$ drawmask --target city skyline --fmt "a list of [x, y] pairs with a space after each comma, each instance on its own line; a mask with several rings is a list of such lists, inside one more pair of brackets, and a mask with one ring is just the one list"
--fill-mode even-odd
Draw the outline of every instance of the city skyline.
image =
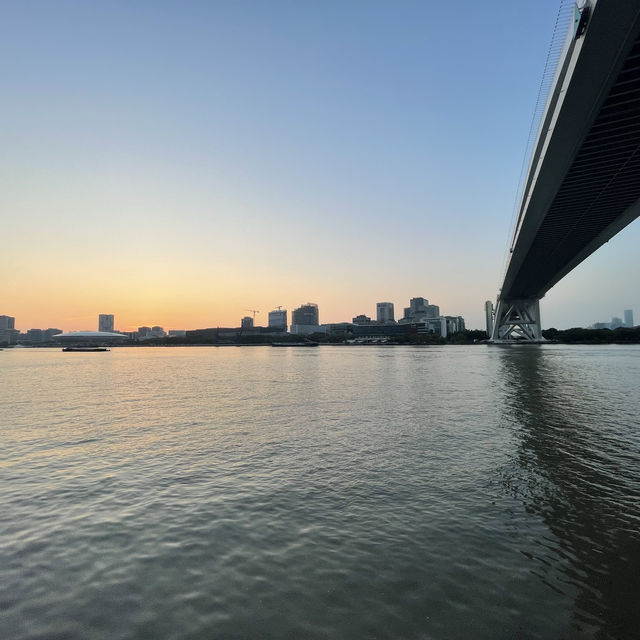
[[[323, 322], [319, 322], [319, 305], [312, 302], [293, 304], [291, 309], [279, 305], [263, 313], [265, 322], [260, 322], [260, 314], [263, 310], [243, 310], [253, 312], [252, 316], [243, 315], [227, 325], [222, 325], [218, 323], [210, 323], [197, 327], [167, 327], [154, 322], [143, 323], [139, 322], [127, 327], [122, 326], [116, 322], [117, 314], [98, 313], [93, 318], [93, 326], [65, 328], [60, 331], [108, 331], [133, 332], [142, 328], [148, 328], [174, 330], [190, 330], [207, 328], [219, 326], [256, 327], [262, 326], [269, 327], [280, 326], [290, 328], [286, 321], [290, 311], [292, 324], [308, 324], [301, 321], [301, 316], [296, 319], [296, 314], [303, 314], [312, 325], [342, 323], [349, 322], [348, 318]], [[391, 304], [391, 316], [393, 316], [394, 303], [388, 302], [375, 302], [374, 306], [373, 323], [387, 324], [389, 320], [388, 316], [380, 320], [380, 307], [386, 309]], [[421, 307], [415, 309], [415, 304], [421, 301], [428, 304], [428, 299], [413, 297], [409, 302], [411, 306], [404, 309], [404, 315], [400, 322], [416, 314], [416, 311], [424, 311]], [[6, 316], [0, 315], [0, 329], [5, 328], [1, 320], [6, 318], [5, 325], [10, 319], [13, 324], [16, 316]], [[438, 305], [430, 305], [435, 313], [428, 313], [431, 318], [439, 315], [440, 311]], [[18, 322], [16, 328], [23, 331], [28, 330]], [[367, 312], [356, 314], [363, 317], [367, 316]], [[28, 329], [40, 329], [35, 326]], [[397, 321], [391, 318], [392, 324]], [[372, 322], [370, 317], [368, 323]]]
[[[236, 323], [230, 323], [227, 327], [244, 328], [281, 328], [288, 332], [299, 333], [302, 327], [296, 327], [300, 322], [301, 314], [307, 316], [310, 312], [313, 316], [308, 325], [325, 326], [336, 324], [351, 324], [374, 325], [400, 324], [414, 322], [424, 322], [426, 318], [437, 319], [441, 317], [439, 305], [429, 304], [429, 300], [421, 297], [414, 297], [409, 300], [409, 307], [405, 307], [403, 316], [397, 320], [389, 319], [387, 312], [394, 313], [394, 303], [386, 302], [375, 302], [377, 317], [371, 317], [364, 313], [356, 314], [351, 320], [343, 319], [336, 322], [319, 322], [319, 308], [317, 304], [309, 302], [301, 304], [291, 310], [292, 325], [288, 325], [287, 320], [289, 310], [280, 305], [266, 313], [267, 323], [255, 322], [255, 314], [259, 314], [261, 310], [251, 310], [254, 316], [244, 316]], [[206, 326], [190, 328], [165, 327], [161, 325], [139, 325], [128, 328], [114, 328], [114, 314], [101, 314], [97, 316], [97, 331], [119, 332], [147, 337], [177, 336], [189, 331], [218, 327], [223, 325], [210, 323]], [[57, 333], [73, 331], [93, 331], [88, 326], [83, 329], [56, 329], [40, 327], [21, 328], [16, 326], [14, 316], [0, 315], [0, 342], [4, 341], [11, 342], [8, 332], [13, 331], [16, 335], [40, 332], [47, 335], [48, 339]], [[624, 309], [622, 318], [613, 315], [610, 322], [595, 322], [583, 328], [595, 329], [625, 327], [630, 329], [635, 326], [633, 309]], [[490, 334], [493, 323], [493, 301], [486, 301], [484, 307], [485, 326], [480, 328]], [[448, 318], [460, 318], [464, 321], [462, 316], [448, 316]]]
[[[497, 295], [528, 132], [559, 3], [550, 0], [536, 4], [492, 2], [466, 5], [462, 21], [459, 6], [407, 2], [402, 11], [388, 3], [321, 3], [296, 6], [289, 3], [195, 3], [182, 7], [144, 2], [98, 6], [78, 2], [13, 4], [5, 7], [6, 36], [0, 44], [5, 62], [6, 99], [0, 107], [4, 123], [0, 204], [7, 227], [0, 242], [0, 300], [24, 328], [54, 326], [69, 330], [93, 327], [95, 314], [104, 308], [115, 314], [123, 331], [146, 325], [185, 328], [235, 325], [247, 307], [267, 311], [281, 304], [291, 310], [307, 298], [318, 302], [326, 322], [339, 322], [359, 314], [376, 315], [370, 300], [406, 301], [422, 290], [453, 314], [464, 316], [470, 328], [484, 328], [483, 302]], [[620, 307], [638, 308], [640, 224], [636, 221], [553, 288], [541, 304], [543, 327], [584, 326]]]

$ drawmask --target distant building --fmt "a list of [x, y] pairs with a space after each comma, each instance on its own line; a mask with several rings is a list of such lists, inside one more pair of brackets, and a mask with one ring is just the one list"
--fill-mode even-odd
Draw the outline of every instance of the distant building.
[[492, 336], [493, 328], [493, 314], [494, 310], [492, 301], [488, 299], [485, 303], [485, 311], [486, 329], [487, 335], [489, 338]]
[[443, 337], [464, 331], [465, 329], [465, 324], [464, 319], [460, 316], [455, 317], [449, 316], [440, 317], [441, 321], [441, 331], [440, 335]]
[[370, 325], [372, 322], [371, 318], [363, 314], [360, 314], [352, 319], [352, 323], [354, 324], [363, 325]]
[[440, 316], [440, 309], [438, 305], [429, 304], [427, 299], [421, 297], [417, 297], [410, 300], [410, 306], [405, 308], [404, 309], [404, 315], [402, 321], [417, 322], [427, 319], [433, 319]]
[[[138, 327], [136, 334], [137, 339], [141, 341], [164, 337], [167, 335], [162, 326], [156, 326], [151, 327], [145, 326]], [[123, 334], [128, 336], [131, 334]]]
[[612, 317], [611, 324], [610, 322], [610, 327], [611, 329], [615, 329], [623, 326], [623, 323], [621, 318], [617, 317]]
[[148, 337], [151, 337], [151, 327], [145, 326], [140, 326], [142, 327], [138, 327], [137, 334], [138, 339], [144, 339]]
[[48, 342], [52, 340], [54, 336], [63, 333], [62, 330], [55, 328], [47, 328], [43, 333], [43, 339]]
[[210, 328], [191, 330], [186, 330], [186, 340], [192, 344], [196, 343], [230, 344], [235, 343], [241, 338], [248, 336], [258, 336], [262, 335], [275, 336], [282, 333], [278, 328], [261, 327], [260, 326], [245, 330], [241, 330], [237, 327], [224, 327]]
[[[449, 335], [460, 332], [465, 330], [465, 324], [464, 319], [460, 316], [440, 316], [440, 308], [438, 305], [430, 304], [427, 299], [420, 297], [410, 299], [410, 306], [405, 308], [403, 318], [399, 320], [399, 324], [412, 326], [417, 333], [432, 333], [445, 338]], [[493, 310], [492, 303], [488, 300], [485, 304], [485, 312], [488, 313]]]
[[281, 328], [286, 332], [287, 324], [287, 309], [276, 309], [268, 313], [268, 327], [273, 328]]
[[43, 333], [42, 329], [33, 328], [28, 330], [24, 336], [24, 341], [32, 343], [39, 343], [44, 341]]
[[290, 329], [291, 334], [305, 335], [320, 331], [319, 320], [319, 313], [317, 304], [313, 303], [307, 303], [306, 305], [302, 305], [298, 308], [293, 310], [292, 315], [292, 323]]
[[14, 344], [20, 332], [15, 329], [15, 318], [7, 315], [0, 315], [0, 344]]
[[394, 314], [394, 304], [390, 302], [378, 302], [376, 305], [376, 316], [378, 324], [391, 324], [395, 323]]
[[415, 297], [410, 300], [410, 306], [407, 308], [405, 308], [405, 317], [410, 316], [414, 316], [426, 314], [426, 310], [429, 305], [429, 300], [421, 297]]
[[302, 305], [294, 310], [292, 313], [292, 324], [309, 325], [319, 325], [319, 312], [317, 304], [313, 303], [307, 303], [306, 305]]
[[353, 328], [353, 324], [346, 322], [342, 322], [338, 323], [332, 323], [324, 324], [320, 326], [320, 332], [325, 333], [331, 335], [345, 335], [351, 332]]
[[114, 332], [114, 314], [99, 314], [98, 323], [98, 331], [103, 332]]
[[610, 323], [600, 322], [596, 322], [589, 328], [596, 329], [609, 329], [610, 327]]
[[0, 331], [3, 330], [15, 329], [15, 318], [10, 316], [4, 315], [0, 315]]
[[369, 340], [374, 340], [380, 338], [391, 338], [399, 336], [404, 336], [409, 334], [411, 330], [410, 325], [395, 324], [387, 324], [385, 325], [372, 323], [368, 325], [362, 324], [354, 324], [352, 329], [353, 335], [356, 341]]
[[634, 326], [633, 317], [633, 311], [630, 309], [626, 309], [628, 310], [624, 310], [624, 326], [627, 327], [632, 327]]
[[244, 329], [249, 329], [253, 328], [254, 322], [253, 318], [250, 316], [246, 316], [241, 319], [241, 328]]
[[123, 342], [126, 338], [126, 335], [118, 333], [87, 331], [76, 331], [74, 332], [62, 333], [55, 336], [55, 339], [63, 344], [74, 345], [81, 345], [92, 346], [116, 344]]
[[185, 337], [186, 335], [186, 330], [169, 330], [168, 332], [168, 336], [171, 337]]

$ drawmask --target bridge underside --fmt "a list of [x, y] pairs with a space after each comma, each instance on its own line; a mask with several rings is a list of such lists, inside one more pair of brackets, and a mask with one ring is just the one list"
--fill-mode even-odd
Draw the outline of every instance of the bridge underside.
[[581, 261], [639, 215], [640, 207], [633, 207], [640, 197], [640, 41], [636, 41], [618, 77], [566, 175], [542, 222], [521, 266], [507, 294], [513, 298], [540, 297]]
[[525, 185], [509, 261], [498, 301], [491, 338], [495, 341], [521, 340], [542, 341], [538, 301], [562, 278], [640, 214], [640, 0], [611, 1], [593, 0], [588, 6], [591, 13], [585, 34], [569, 41], [565, 58], [561, 61], [538, 135]]

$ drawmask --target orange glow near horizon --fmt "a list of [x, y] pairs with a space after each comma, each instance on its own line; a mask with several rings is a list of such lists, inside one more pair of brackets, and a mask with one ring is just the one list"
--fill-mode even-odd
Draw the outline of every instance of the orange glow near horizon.
[[[64, 331], [97, 329], [99, 313], [114, 314], [116, 331], [134, 331], [140, 326], [160, 325], [165, 329], [194, 329], [221, 326], [239, 326], [241, 317], [251, 314], [248, 309], [260, 309], [255, 319], [256, 325], [267, 326], [269, 311], [281, 305], [288, 310], [290, 323], [292, 309], [309, 301], [319, 304], [320, 323], [348, 321], [360, 313], [375, 317], [375, 303], [382, 300], [395, 302], [397, 319], [411, 297], [422, 295], [441, 305], [443, 313], [464, 315], [464, 309], [442, 289], [426, 292], [411, 281], [397, 281], [394, 271], [378, 273], [373, 279], [366, 261], [345, 275], [343, 261], [329, 257], [326, 262], [304, 270], [292, 268], [291, 262], [303, 260], [301, 256], [290, 257], [289, 262], [267, 261], [262, 257], [268, 238], [256, 247], [235, 248], [230, 239], [228, 249], [220, 236], [203, 249], [196, 239], [189, 253], [186, 242], [172, 243], [168, 236], [156, 233], [153, 238], [106, 238], [87, 245], [79, 238], [47, 237], [48, 242], [35, 238], [27, 250], [5, 252], [6, 271], [17, 274], [0, 285], [1, 313], [14, 316], [18, 330], [55, 327]], [[68, 251], [60, 251], [66, 243]], [[258, 258], [248, 258], [253, 252]]]
[[[396, 319], [402, 315], [402, 307], [407, 306], [410, 297], [427, 294], [421, 291], [403, 292], [408, 287], [398, 287], [400, 294], [390, 295], [394, 288], [387, 284], [379, 288], [363, 280], [332, 285], [331, 278], [290, 277], [269, 269], [255, 270], [252, 266], [205, 270], [199, 265], [177, 262], [168, 269], [159, 270], [130, 263], [125, 273], [121, 266], [118, 273], [105, 273], [94, 264], [87, 264], [84, 270], [59, 260], [43, 279], [34, 263], [17, 278], [3, 284], [3, 307], [0, 312], [16, 317], [16, 327], [23, 332], [31, 328], [57, 328], [65, 331], [97, 329], [99, 313], [107, 313], [115, 315], [115, 330], [132, 331], [141, 326], [161, 325], [164, 329], [194, 329], [221, 326], [239, 326], [241, 317], [251, 314], [249, 309], [258, 309], [255, 319], [256, 325], [267, 326], [268, 312], [279, 305], [288, 310], [290, 323], [292, 309], [309, 301], [319, 304], [320, 323], [350, 321], [353, 316], [363, 313], [375, 318], [376, 301], [389, 300], [395, 303]], [[447, 303], [432, 296], [434, 303], [443, 305], [443, 312], [449, 312]]]

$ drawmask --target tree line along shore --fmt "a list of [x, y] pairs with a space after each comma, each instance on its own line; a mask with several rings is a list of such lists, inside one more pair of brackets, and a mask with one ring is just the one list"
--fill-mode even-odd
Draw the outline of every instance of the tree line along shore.
[[[321, 344], [343, 345], [350, 344], [426, 345], [465, 344], [483, 344], [487, 342], [487, 333], [482, 330], [465, 330], [444, 338], [435, 334], [412, 334], [395, 336], [387, 341], [367, 340], [354, 343], [348, 333], [319, 334], [305, 335], [304, 339]], [[204, 339], [200, 336], [170, 337], [155, 338], [142, 341], [123, 341], [120, 346], [182, 346], [269, 345], [273, 343], [301, 343], [301, 336], [293, 335], [244, 335], [239, 331], [236, 336]], [[551, 328], [542, 331], [543, 337], [549, 342], [567, 344], [640, 344], [640, 326], [631, 328], [623, 327], [612, 329], [596, 329], [574, 328], [563, 330]], [[61, 346], [56, 342], [47, 342], [21, 346], [42, 347]], [[14, 345], [0, 344], [3, 349]]]

